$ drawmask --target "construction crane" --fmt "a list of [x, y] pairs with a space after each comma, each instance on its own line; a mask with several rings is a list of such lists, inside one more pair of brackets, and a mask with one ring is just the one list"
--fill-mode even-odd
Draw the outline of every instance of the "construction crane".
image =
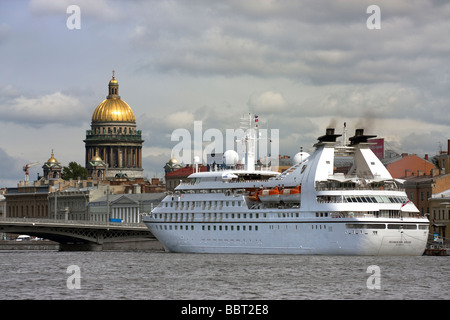
[[33, 167], [34, 166], [39, 164], [39, 162], [35, 162], [33, 163], [29, 163], [24, 166], [23, 165], [23, 170], [25, 173], [25, 182], [28, 182], [29, 180], [29, 168]]

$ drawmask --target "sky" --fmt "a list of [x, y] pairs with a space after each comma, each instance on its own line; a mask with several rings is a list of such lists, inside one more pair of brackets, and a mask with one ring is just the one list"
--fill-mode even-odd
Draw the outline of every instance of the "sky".
[[[34, 181], [53, 150], [56, 158], [64, 166], [73, 161], [84, 165], [85, 152], [83, 139], [90, 128], [92, 113], [108, 93], [108, 83], [114, 69], [122, 99], [133, 108], [138, 130], [142, 130], [144, 175], [149, 178], [164, 176], [164, 166], [178, 142], [171, 139], [173, 131], [183, 128], [192, 132], [195, 121], [201, 121], [203, 130], [214, 128], [223, 131], [239, 127], [239, 116], [250, 112], [258, 115], [263, 128], [279, 130], [279, 153], [293, 157], [301, 148], [308, 152], [329, 125], [341, 132], [345, 121], [350, 135], [359, 127], [365, 128], [365, 132], [385, 139], [388, 147], [398, 152], [435, 155], [440, 149], [447, 150], [447, 141], [450, 137], [450, 2], [427, 0], [343, 0], [329, 1], [307, 0], [222, 0], [154, 0], [95, 0], [0, 0], [0, 187], [12, 187], [25, 178], [22, 168], [26, 163], [41, 162], [30, 170], [30, 178]], [[79, 16], [67, 9], [72, 5], [79, 6]], [[372, 5], [379, 6], [379, 14], [367, 8]]]

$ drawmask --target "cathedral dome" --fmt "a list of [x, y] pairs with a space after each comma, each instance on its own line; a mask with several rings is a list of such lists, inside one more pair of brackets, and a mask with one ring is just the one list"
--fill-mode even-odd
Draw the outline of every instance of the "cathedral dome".
[[113, 72], [113, 76], [108, 85], [109, 89], [109, 94], [106, 99], [101, 102], [97, 107], [94, 112], [92, 118], [92, 123], [99, 122], [130, 122], [135, 123], [135, 117], [133, 112], [130, 106], [126, 102], [122, 100], [118, 94], [118, 88], [119, 86]]
[[135, 123], [135, 117], [133, 112], [130, 106], [125, 102], [119, 98], [113, 98], [111, 99], [106, 99], [99, 104], [95, 110], [92, 117], [92, 122], [131, 122]]

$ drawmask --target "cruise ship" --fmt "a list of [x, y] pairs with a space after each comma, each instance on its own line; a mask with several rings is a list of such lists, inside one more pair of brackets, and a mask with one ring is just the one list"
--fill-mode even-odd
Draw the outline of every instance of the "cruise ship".
[[[241, 168], [236, 164], [237, 154], [234, 150], [224, 152], [225, 170], [214, 168], [207, 172], [194, 172], [188, 177], [189, 182], [181, 184], [147, 215], [143, 217], [143, 221], [156, 238], [161, 242], [167, 252], [198, 253], [290, 254], [327, 255], [423, 255], [428, 238], [429, 222], [407, 197], [400, 180], [394, 179], [370, 148], [372, 135], [365, 135], [363, 129], [357, 129], [353, 137], [337, 141], [343, 134], [336, 134], [334, 128], [328, 128], [325, 135], [319, 137], [311, 154], [300, 152], [294, 158], [295, 164], [283, 173], [271, 171], [264, 167], [255, 168], [255, 142], [258, 136], [257, 129], [253, 126], [247, 132], [246, 140], [248, 144], [245, 159], [245, 168]], [[337, 159], [346, 159], [350, 165], [345, 171], [336, 167]]]

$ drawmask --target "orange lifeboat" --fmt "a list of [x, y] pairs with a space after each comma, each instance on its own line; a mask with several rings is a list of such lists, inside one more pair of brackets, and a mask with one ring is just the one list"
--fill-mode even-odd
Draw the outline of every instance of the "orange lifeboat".
[[258, 198], [263, 202], [279, 202], [280, 200], [280, 191], [278, 187], [277, 187], [273, 189], [263, 189], [258, 192]]
[[281, 191], [280, 196], [280, 200], [286, 203], [297, 202], [297, 203], [300, 202], [301, 187], [299, 186], [298, 186], [294, 188], [286, 188]]

